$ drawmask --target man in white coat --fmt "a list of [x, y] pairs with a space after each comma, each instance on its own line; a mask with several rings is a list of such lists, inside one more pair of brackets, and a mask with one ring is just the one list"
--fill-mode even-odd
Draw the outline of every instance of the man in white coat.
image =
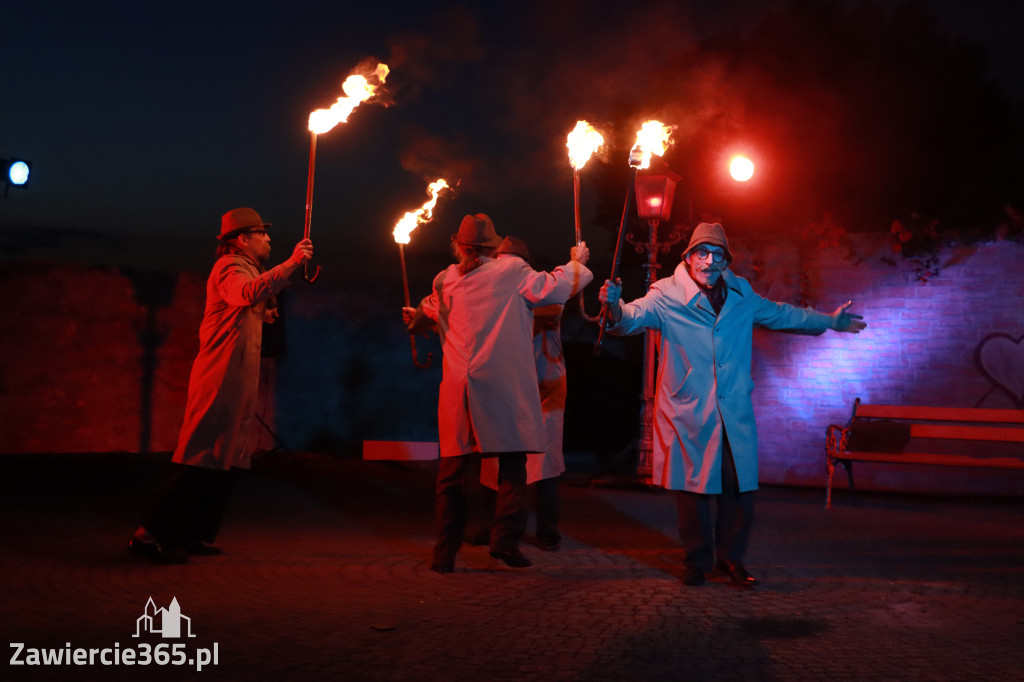
[[431, 294], [422, 300], [417, 309], [402, 309], [410, 334], [436, 325], [442, 341], [443, 373], [439, 394], [438, 417], [441, 459], [437, 479], [435, 518], [437, 536], [431, 569], [440, 573], [452, 573], [457, 552], [461, 546], [467, 518], [466, 478], [470, 456], [499, 457], [499, 492], [490, 537], [490, 554], [513, 568], [532, 565], [519, 549], [528, 516], [526, 504], [526, 453], [546, 451], [542, 414], [532, 348], [533, 308], [566, 301], [594, 278], [585, 265], [590, 253], [585, 244], [572, 248], [570, 262], [549, 273], [537, 272], [519, 258], [496, 260], [494, 254], [501, 242], [488, 215], [478, 214], [463, 218], [458, 233], [452, 237], [459, 261], [435, 276]]
[[269, 223], [265, 223], [254, 209], [245, 207], [232, 210], [222, 216], [217, 258], [207, 282], [206, 306], [199, 332], [199, 349], [190, 374], [186, 409], [170, 475], [159, 485], [129, 546], [130, 553], [160, 563], [181, 563], [185, 552], [195, 554], [217, 554], [220, 549], [210, 545], [217, 535], [227, 496], [228, 472], [234, 468], [248, 469], [255, 444], [254, 432], [263, 324], [275, 321], [278, 310], [267, 302], [289, 283], [289, 276], [312, 257], [313, 243], [307, 238], [296, 244], [290, 257], [279, 265], [268, 270], [263, 265], [271, 255]]
[[[751, 375], [752, 335], [753, 327], [815, 335], [828, 330], [857, 333], [866, 326], [861, 317], [847, 312], [852, 303], [843, 304], [831, 315], [772, 301], [755, 294], [747, 280], [732, 273], [727, 267], [733, 259], [722, 225], [701, 222], [695, 229], [675, 274], [655, 282], [645, 296], [630, 303], [621, 302], [621, 282], [605, 281], [598, 298], [609, 305], [609, 332], [620, 335], [637, 334], [647, 329], [660, 330], [659, 362], [655, 403], [653, 483], [676, 492], [680, 539], [686, 553], [683, 583], [694, 586], [704, 584], [705, 572], [715, 568], [737, 586], [750, 587], [758, 582], [742, 565], [753, 519], [753, 491], [758, 488], [757, 433], [751, 397], [753, 386]], [[717, 496], [717, 518], [712, 512], [712, 499]]]
[[[565, 470], [563, 449], [564, 413], [567, 395], [567, 378], [560, 326], [564, 305], [559, 303], [533, 309], [533, 352], [537, 373], [546, 442], [544, 453], [528, 453], [526, 466], [527, 485], [534, 487], [536, 526], [536, 537], [540, 547], [548, 552], [560, 549], [561, 537], [559, 526], [560, 506], [558, 490], [559, 477]], [[498, 463], [492, 459], [484, 459], [481, 464], [481, 482], [487, 490], [484, 495], [484, 517], [489, 520], [492, 515], [494, 491], [498, 491]], [[533, 267], [527, 244], [517, 237], [506, 236], [497, 251], [497, 259], [520, 258]]]

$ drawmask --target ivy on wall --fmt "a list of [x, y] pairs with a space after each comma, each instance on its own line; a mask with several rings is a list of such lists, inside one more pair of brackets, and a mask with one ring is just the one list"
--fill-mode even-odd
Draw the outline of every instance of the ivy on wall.
[[952, 246], [968, 246], [982, 242], [1005, 241], [1024, 242], [1024, 215], [1011, 205], [1007, 203], [1003, 208], [1003, 218], [991, 229], [940, 229], [939, 220], [914, 212], [905, 220], [893, 220], [890, 232], [892, 250], [911, 266], [917, 280], [924, 284], [942, 272], [943, 266], [939, 254], [946, 248]]

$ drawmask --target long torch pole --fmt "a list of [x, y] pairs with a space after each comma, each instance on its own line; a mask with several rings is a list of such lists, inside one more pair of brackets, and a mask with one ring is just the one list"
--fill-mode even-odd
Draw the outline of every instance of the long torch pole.
[[581, 223], [580, 200], [580, 178], [579, 169], [573, 167], [574, 210], [575, 238], [577, 247], [581, 244]]
[[[304, 234], [304, 239], [310, 239], [310, 230], [315, 167], [317, 132], [311, 132], [311, 138], [305, 211]], [[314, 282], [320, 272], [320, 268], [318, 265], [312, 277], [308, 275], [308, 261], [304, 266], [304, 277], [306, 281], [310, 283]]]
[[[411, 303], [406, 264], [404, 253], [404, 244], [399, 242], [400, 259], [401, 263], [404, 300], [406, 307], [411, 307]], [[415, 334], [409, 334], [411, 350], [412, 355], [415, 366], [419, 368], [426, 368], [430, 366], [432, 361], [432, 354], [428, 354], [428, 358], [425, 362], [421, 363], [418, 358], [418, 353], [415, 341]]]
[[[574, 212], [575, 235], [576, 245], [578, 246], [582, 243], [581, 228], [580, 189], [580, 173], [578, 168], [574, 167], [573, 172]], [[579, 310], [583, 318], [589, 322], [595, 323], [599, 321], [599, 316], [592, 316], [588, 315], [585, 309], [585, 304], [583, 291], [581, 290], [578, 295], [578, 302]]]
[[[635, 181], [638, 168], [631, 165], [630, 179], [627, 190], [616, 247], [614, 254], [611, 274], [608, 280], [615, 282], [620, 261], [626, 227], [630, 213], [633, 209], [632, 205], [635, 193]], [[598, 338], [594, 347], [594, 354], [599, 355], [601, 351], [601, 345], [603, 341], [603, 337], [609, 314], [609, 305], [603, 304], [598, 316], [599, 324]]]
[[402, 273], [402, 278], [404, 298], [405, 307], [411, 307], [411, 303], [408, 280], [406, 264], [404, 253], [404, 244], [399, 243], [400, 257]]

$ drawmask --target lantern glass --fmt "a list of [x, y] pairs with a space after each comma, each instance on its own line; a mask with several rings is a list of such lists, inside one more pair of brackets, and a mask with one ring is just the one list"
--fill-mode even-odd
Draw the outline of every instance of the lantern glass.
[[637, 173], [635, 183], [637, 203], [637, 210], [640, 218], [647, 220], [665, 221], [670, 219], [676, 184], [681, 178], [663, 163], [660, 169], [643, 170]]

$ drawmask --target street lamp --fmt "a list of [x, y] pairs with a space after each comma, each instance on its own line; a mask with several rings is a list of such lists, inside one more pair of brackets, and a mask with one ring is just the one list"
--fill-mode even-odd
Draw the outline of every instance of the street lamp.
[[[638, 253], [647, 253], [647, 260], [643, 267], [645, 271], [645, 293], [657, 279], [657, 272], [661, 266], [658, 260], [659, 254], [665, 253], [683, 238], [679, 230], [674, 230], [666, 237], [659, 240], [658, 227], [661, 222], [670, 219], [676, 185], [681, 178], [662, 162], [655, 167], [638, 171], [634, 183], [638, 215], [648, 223], [649, 232], [646, 241], [635, 239], [631, 232], [626, 238], [635, 248]], [[645, 333], [644, 376], [641, 398], [641, 408], [640, 431], [637, 448], [637, 477], [646, 482], [650, 482], [652, 473], [653, 434], [656, 360], [661, 334], [656, 330], [647, 329]]]
[[754, 171], [754, 165], [751, 160], [743, 156], [735, 156], [730, 161], [729, 171], [732, 178], [738, 182], [746, 182], [752, 178]]

